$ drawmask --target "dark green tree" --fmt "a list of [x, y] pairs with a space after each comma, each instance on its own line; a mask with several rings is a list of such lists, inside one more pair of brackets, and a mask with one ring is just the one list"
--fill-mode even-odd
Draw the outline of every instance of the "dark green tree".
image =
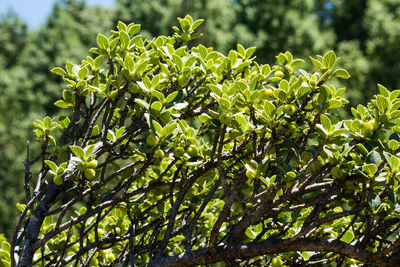
[[70, 0], [57, 2], [45, 25], [37, 30], [28, 32], [25, 24], [14, 13], [9, 13], [4, 16], [0, 24], [0, 65], [3, 69], [0, 73], [0, 155], [2, 159], [0, 163], [0, 186], [6, 189], [0, 204], [0, 212], [4, 215], [0, 219], [0, 232], [9, 234], [11, 226], [10, 219], [17, 216], [18, 211], [15, 207], [15, 202], [22, 199], [23, 193], [17, 189], [24, 181], [16, 178], [24, 173], [23, 163], [26, 146], [26, 138], [33, 139], [32, 120], [38, 116], [49, 115], [54, 117], [56, 109], [53, 103], [64, 86], [60, 78], [49, 75], [51, 67], [61, 64], [66, 58], [73, 62], [78, 62], [86, 54], [87, 48], [95, 44], [94, 40], [97, 33], [109, 28], [113, 14], [110, 10], [98, 7], [91, 7], [81, 1]]
[[237, 33], [237, 37], [235, 41], [250, 46], [255, 46], [258, 48], [256, 54], [258, 58], [261, 62], [271, 62], [274, 58], [276, 54], [283, 50], [290, 50], [296, 55], [301, 56], [324, 52], [333, 46], [335, 39], [334, 32], [329, 28], [322, 27], [317, 7], [317, 2], [313, 0], [309, 1], [296, 0], [292, 1], [270, 0], [271, 1], [255, 0], [240, 0], [236, 1], [238, 5], [238, 12], [236, 25]]
[[0, 65], [2, 70], [7, 69], [15, 65], [18, 61], [21, 52], [24, 48], [26, 44], [28, 32], [27, 30], [27, 26], [18, 16], [15, 12], [11, 10], [4, 15], [0, 19]]
[[172, 34], [171, 25], [176, 24], [176, 18], [185, 16], [186, 14], [190, 14], [195, 18], [205, 18], [205, 24], [200, 26], [199, 33], [203, 33], [202, 43], [222, 51], [226, 51], [234, 46], [235, 42], [233, 32], [233, 27], [238, 23], [236, 15], [236, 6], [232, 0], [204, 0], [196, 1], [174, 0], [162, 0], [144, 1], [136, 0], [132, 1], [128, 0], [116, 0], [116, 13], [114, 21], [115, 23], [119, 20], [128, 22], [133, 21], [142, 24], [144, 28], [142, 34], [148, 38], [157, 36], [163, 34]]
[[337, 1], [328, 1], [330, 14], [328, 17], [331, 22], [334, 29], [337, 40], [335, 46], [337, 50], [341, 55], [354, 79], [342, 83], [347, 86], [355, 89], [348, 94], [353, 103], [364, 103], [373, 95], [377, 93], [376, 82], [383, 84], [392, 88], [399, 88], [400, 84], [399, 67], [398, 63], [400, 59], [398, 52], [399, 48], [400, 34], [398, 30], [400, 23], [398, 19], [400, 12], [400, 2], [391, 0], [347, 1], [335, 0]]
[[372, 78], [381, 83], [389, 86], [393, 88], [400, 88], [400, 65], [399, 67], [400, 55], [398, 52], [400, 48], [400, 22], [399, 18], [400, 14], [400, 2], [391, 0], [376, 1], [368, 1], [367, 11], [366, 12], [364, 22], [365, 27], [368, 31], [368, 38], [366, 42], [366, 53], [367, 57], [371, 63], [371, 71], [369, 74]]
[[24, 149], [21, 149], [21, 144], [25, 143], [24, 136], [29, 136], [26, 125], [20, 122], [25, 120], [26, 115], [20, 105], [19, 101], [24, 98], [23, 94], [17, 94], [19, 83], [17, 81], [21, 73], [19, 72], [18, 63], [21, 58], [20, 52], [24, 49], [27, 43], [28, 36], [27, 25], [11, 10], [0, 18], [0, 115], [0, 155], [1, 159], [0, 164], [0, 187], [4, 189], [0, 203], [0, 213], [4, 215], [0, 219], [0, 233], [9, 233], [11, 227], [10, 218], [16, 218], [18, 211], [15, 207], [15, 202], [22, 199], [23, 195], [17, 188], [23, 184], [23, 181], [15, 178], [23, 174], [23, 166], [20, 165], [24, 158]]

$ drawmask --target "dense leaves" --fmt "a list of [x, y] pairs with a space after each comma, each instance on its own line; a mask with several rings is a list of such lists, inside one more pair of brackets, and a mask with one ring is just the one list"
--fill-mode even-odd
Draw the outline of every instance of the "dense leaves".
[[394, 266], [399, 263], [397, 248], [399, 243], [400, 209], [398, 204], [400, 163], [399, 152], [400, 112], [399, 91], [390, 91], [379, 84], [379, 93], [366, 106], [360, 105], [352, 109], [353, 118], [344, 120], [337, 117], [336, 111], [349, 102], [343, 96], [346, 88], [336, 88], [329, 80], [350, 78], [348, 72], [338, 66], [339, 59], [333, 51], [311, 57], [312, 70], [299, 69], [305, 61], [293, 57], [290, 51], [276, 55], [277, 65], [259, 64], [254, 59], [255, 47], [246, 48], [239, 44], [225, 55], [203, 45], [187, 46], [187, 41], [197, 37], [195, 30], [202, 22], [185, 15], [174, 29], [173, 37], [161, 36], [148, 40], [139, 35], [139, 24], [119, 22], [112, 34], [97, 34], [97, 47], [89, 49], [96, 56], [88, 56], [79, 64], [67, 62], [64, 68], [53, 68], [53, 72], [67, 82], [61, 98], [54, 104], [67, 112], [56, 119], [47, 117], [34, 123], [36, 135], [41, 147], [37, 157], [28, 155], [26, 162], [26, 205], [21, 205], [21, 214], [10, 246], [4, 242], [3, 251], [11, 251], [20, 257], [4, 256], [3, 260], [23, 266], [41, 264], [50, 265], [110, 265], [118, 263], [153, 266], [181, 266], [213, 263], [275, 265], [283, 264], [359, 263]]
[[[341, 57], [341, 64], [352, 74], [352, 79], [333, 81], [338, 88], [344, 86], [352, 89], [345, 92], [354, 107], [359, 103], [364, 104], [378, 91], [375, 85], [378, 82], [391, 88], [399, 88], [398, 61], [398, 22], [396, 18], [400, 4], [393, 0], [343, 1], [308, 0], [304, 1], [235, 1], [225, 0], [203, 1], [160, 0], [146, 1], [132, 1], [118, 0], [113, 8], [103, 8], [91, 7], [78, 0], [59, 0], [45, 23], [40, 29], [28, 31], [25, 24], [16, 15], [11, 12], [1, 17], [0, 30], [0, 64], [2, 68], [0, 75], [0, 107], [2, 116], [0, 118], [0, 145], [2, 160], [0, 164], [0, 186], [7, 189], [0, 205], [0, 212], [5, 215], [0, 220], [0, 232], [10, 233], [10, 218], [15, 218], [17, 211], [14, 206], [15, 201], [21, 200], [23, 194], [19, 190], [23, 181], [15, 178], [23, 175], [24, 167], [21, 163], [24, 159], [24, 151], [27, 137], [32, 140], [31, 121], [47, 115], [55, 116], [59, 110], [52, 104], [58, 97], [59, 90], [63, 87], [61, 78], [48, 74], [51, 67], [63, 65], [66, 59], [76, 64], [86, 55], [87, 47], [94, 45], [96, 40], [95, 36], [99, 32], [103, 33], [120, 20], [128, 23], [132, 21], [143, 24], [142, 35], [146, 38], [156, 37], [161, 34], [167, 35], [175, 33], [170, 25], [180, 25], [175, 19], [189, 13], [195, 18], [206, 18], [205, 22], [196, 29], [205, 36], [191, 41], [190, 47], [202, 43], [228, 55], [230, 49], [236, 49], [236, 43], [240, 43], [246, 47], [257, 46], [255, 54], [259, 63], [274, 63], [276, 54], [282, 51], [289, 50], [298, 57], [305, 58], [314, 54], [323, 54], [330, 49], [335, 49]], [[350, 105], [336, 112], [343, 115], [345, 110], [350, 111]], [[305, 63], [308, 69], [312, 64], [308, 60]], [[183, 76], [180, 80], [183, 85], [185, 81]], [[69, 105], [59, 101], [58, 105]], [[185, 34], [184, 39], [191, 38]]]

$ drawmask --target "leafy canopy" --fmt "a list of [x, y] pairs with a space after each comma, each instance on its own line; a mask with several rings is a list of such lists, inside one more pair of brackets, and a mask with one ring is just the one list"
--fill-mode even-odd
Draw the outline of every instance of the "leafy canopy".
[[200, 36], [194, 31], [203, 22], [187, 16], [180, 19], [172, 37], [161, 36], [145, 41], [139, 34], [141, 25], [120, 23], [110, 35], [98, 34], [97, 47], [89, 50], [97, 56], [89, 56], [79, 64], [67, 63], [64, 69], [56, 67], [51, 71], [62, 77], [67, 85], [55, 105], [70, 112], [57, 119], [47, 117], [34, 123], [37, 139], [41, 145], [41, 154], [31, 159], [28, 148], [25, 182], [27, 203], [17, 205], [22, 212], [10, 245], [4, 241], [2, 255], [4, 264], [19, 262], [19, 266], [37, 265], [41, 262], [48, 265], [109, 265], [120, 263], [154, 266], [180, 266], [221, 262], [280, 266], [283, 262], [289, 266], [295, 263], [362, 262], [369, 264], [396, 264], [399, 227], [399, 206], [398, 202], [400, 159], [398, 154], [400, 125], [400, 90], [390, 92], [379, 84], [380, 93], [366, 106], [351, 109], [355, 118], [343, 121], [334, 114], [336, 110], [349, 102], [343, 96], [345, 88], [336, 89], [330, 82], [332, 78], [346, 79], [350, 77], [347, 71], [336, 66], [338, 59], [333, 51], [310, 59], [316, 70], [311, 73], [299, 68], [305, 61], [293, 58], [290, 52], [280, 53], [274, 66], [258, 64], [254, 59], [255, 47], [245, 48], [240, 44], [226, 56], [202, 45], [190, 47], [187, 42]]

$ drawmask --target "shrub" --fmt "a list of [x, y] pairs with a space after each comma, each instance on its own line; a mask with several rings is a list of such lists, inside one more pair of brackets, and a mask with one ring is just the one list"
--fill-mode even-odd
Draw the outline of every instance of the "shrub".
[[67, 62], [65, 69], [55, 68], [51, 71], [61, 76], [69, 84], [55, 104], [67, 112], [57, 120], [47, 117], [34, 123], [37, 138], [41, 145], [41, 153], [34, 158], [27, 152], [25, 181], [26, 205], [18, 204], [21, 213], [10, 248], [14, 256], [2, 258], [5, 264], [59, 266], [109, 266], [113, 265], [184, 266], [225, 262], [230, 265], [294, 265], [334, 263], [357, 263], [393, 266], [399, 264], [399, 206], [397, 202], [400, 166], [399, 145], [400, 90], [390, 92], [379, 84], [380, 93], [366, 106], [351, 109], [355, 118], [343, 120], [334, 112], [349, 102], [344, 98], [345, 88], [336, 89], [329, 81], [333, 78], [350, 78], [346, 70], [335, 67], [338, 59], [332, 50], [311, 60], [317, 70], [311, 73], [299, 68], [304, 61], [293, 57], [288, 51], [277, 56], [278, 66], [259, 65], [252, 56], [256, 49], [239, 45], [226, 56], [202, 45], [188, 47], [187, 42], [199, 36], [193, 31], [203, 22], [186, 15], [172, 37], [160, 36], [152, 40], [144, 40], [138, 34], [141, 25], [120, 23], [108, 38], [100, 33], [97, 38], [98, 47], [90, 50], [96, 57], [89, 56], [78, 65]]

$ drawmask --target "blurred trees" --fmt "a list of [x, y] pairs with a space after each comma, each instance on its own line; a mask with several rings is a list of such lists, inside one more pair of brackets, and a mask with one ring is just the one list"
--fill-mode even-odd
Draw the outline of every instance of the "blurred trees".
[[19, 213], [14, 204], [22, 198], [22, 191], [24, 167], [22, 163], [25, 157], [27, 139], [33, 140], [32, 123], [33, 119], [47, 114], [51, 116], [55, 115], [54, 99], [58, 98], [62, 90], [61, 79], [51, 74], [49, 70], [53, 67], [64, 63], [66, 59], [76, 63], [87, 53], [87, 48], [95, 44], [96, 34], [110, 28], [112, 14], [108, 9], [97, 7], [91, 7], [80, 1], [72, 0], [65, 0], [59, 2], [55, 5], [44, 26], [37, 30], [28, 32], [26, 25], [14, 13], [10, 12], [3, 16], [0, 22], [0, 113], [0, 157], [0, 186], [4, 189], [0, 204], [0, 232], [7, 233], [12, 226], [13, 218]]
[[12, 11], [10, 11], [1, 17], [0, 32], [0, 66], [7, 69], [13, 66], [17, 61], [21, 51], [25, 45], [28, 32], [27, 31], [27, 26], [24, 22], [20, 20], [17, 14]]
[[19, 84], [15, 82], [19, 72], [18, 62], [22, 55], [20, 53], [24, 48], [26, 44], [28, 36], [28, 31], [26, 25], [14, 12], [10, 11], [1, 17], [0, 30], [0, 94], [0, 159], [0, 187], [3, 188], [0, 204], [0, 211], [2, 215], [0, 218], [0, 231], [4, 232], [10, 228], [10, 218], [15, 217], [17, 212], [15, 205], [16, 200], [22, 197], [21, 193], [18, 193], [20, 187], [23, 183], [22, 173], [23, 167], [21, 163], [23, 158], [19, 148], [23, 145], [26, 132], [20, 128], [20, 119], [24, 116], [23, 109], [17, 100], [23, 98], [16, 93]]
[[96, 33], [103, 32], [113, 26], [119, 20], [143, 24], [142, 34], [147, 38], [164, 34], [170, 34], [170, 26], [176, 24], [176, 17], [182, 17], [186, 14], [191, 14], [195, 19], [202, 18], [206, 19], [200, 30], [206, 35], [198, 41], [223, 52], [236, 47], [236, 43], [241, 43], [247, 46], [257, 46], [256, 57], [258, 62], [272, 62], [274, 56], [281, 51], [290, 50], [297, 58], [316, 53], [322, 54], [330, 49], [335, 49], [341, 58], [341, 65], [348, 69], [353, 78], [337, 84], [348, 87], [347, 93], [353, 106], [358, 103], [363, 103], [377, 92], [376, 83], [381, 83], [391, 89], [400, 87], [399, 63], [400, 29], [400, 3], [395, 0], [346, 1], [342, 0], [213, 0], [186, 1], [182, 0], [161, 0], [141, 1], [117, 0], [114, 8], [91, 7], [79, 0], [61, 0], [55, 5], [46, 23], [38, 30], [28, 31], [25, 23], [11, 12], [2, 16], [0, 23], [0, 109], [1, 113], [0, 120], [0, 186], [6, 188], [0, 210], [4, 216], [0, 220], [0, 232], [8, 232], [10, 218], [16, 215], [15, 203], [21, 193], [17, 193], [22, 183], [25, 140], [32, 137], [31, 121], [35, 117], [46, 115], [56, 117], [53, 101], [62, 93], [61, 79], [50, 74], [49, 69], [63, 64], [66, 58], [75, 63], [87, 53], [87, 48], [94, 44]]
[[393, 0], [371, 0], [367, 1], [359, 0], [346, 1], [340, 0], [328, 1], [330, 8], [329, 10], [331, 22], [337, 39], [336, 46], [338, 54], [344, 59], [344, 63], [354, 78], [344, 84], [350, 88], [349, 93], [353, 103], [363, 103], [377, 92], [376, 83], [380, 83], [390, 88], [395, 89], [400, 88], [400, 67], [398, 63], [400, 58], [399, 52], [400, 44], [400, 2]]
[[309, 55], [315, 53], [323, 53], [334, 45], [335, 36], [332, 29], [320, 24], [320, 14], [318, 8], [317, 1], [313, 0], [309, 0], [305, 1], [301, 0], [286, 1], [276, 0], [265, 1], [261, 0], [239, 0], [237, 10], [239, 23], [235, 25], [236, 30], [237, 42], [250, 46], [257, 46], [256, 54], [259, 61], [266, 62], [270, 62], [276, 54], [283, 50], [288, 50], [299, 56]]
[[200, 27], [199, 31], [204, 33], [204, 37], [197, 41], [205, 45], [211, 46], [221, 51], [227, 51], [236, 45], [235, 36], [232, 29], [238, 22], [237, 17], [237, 5], [232, 0], [204, 0], [196, 1], [174, 0], [153, 0], [149, 1], [133, 0], [116, 0], [116, 14], [114, 20], [114, 26], [120, 20], [126, 22], [134, 22], [143, 25], [143, 30], [142, 35], [147, 38], [162, 35], [171, 34], [171, 25], [177, 25], [176, 17], [183, 17], [188, 13], [195, 19], [202, 18], [206, 20]]

